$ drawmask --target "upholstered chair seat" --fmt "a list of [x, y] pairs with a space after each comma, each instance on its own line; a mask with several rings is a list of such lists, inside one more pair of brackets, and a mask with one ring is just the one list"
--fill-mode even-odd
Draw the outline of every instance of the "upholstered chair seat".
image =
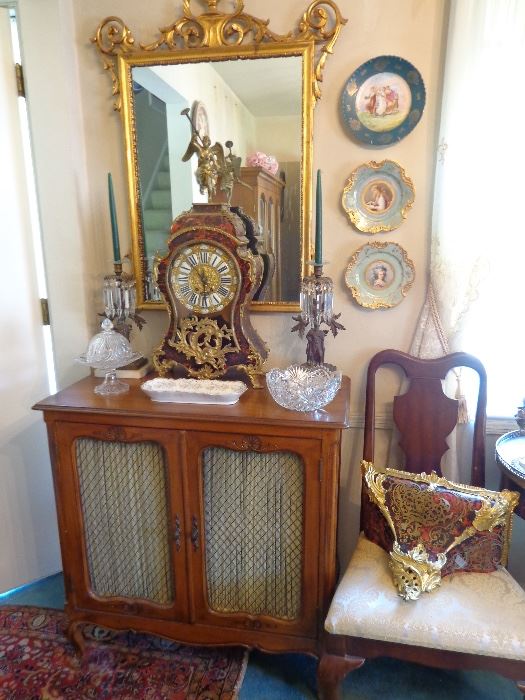
[[388, 553], [361, 535], [354, 554], [333, 598], [325, 624], [326, 630], [332, 634], [364, 638], [445, 650], [525, 661], [525, 592], [503, 566], [490, 573], [457, 573], [443, 578], [438, 589], [422, 595], [417, 601], [407, 601], [400, 597], [392, 581]]

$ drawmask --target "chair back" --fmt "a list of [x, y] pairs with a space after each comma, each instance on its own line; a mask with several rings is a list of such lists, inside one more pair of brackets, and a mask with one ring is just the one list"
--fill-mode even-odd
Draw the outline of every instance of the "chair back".
[[391, 364], [396, 365], [402, 369], [410, 383], [406, 392], [393, 398], [393, 418], [400, 435], [399, 444], [406, 457], [405, 470], [416, 473], [436, 471], [440, 474], [440, 460], [448, 448], [446, 439], [456, 426], [458, 415], [458, 400], [446, 396], [443, 390], [443, 381], [450, 370], [457, 367], [469, 367], [477, 372], [479, 379], [478, 397], [474, 424], [471, 475], [471, 485], [485, 486], [485, 434], [486, 412], [486, 372], [480, 361], [470, 354], [459, 352], [435, 359], [419, 359], [402, 352], [390, 349], [379, 352], [370, 360], [367, 376], [363, 460], [374, 462], [375, 405], [376, 373], [381, 366]]

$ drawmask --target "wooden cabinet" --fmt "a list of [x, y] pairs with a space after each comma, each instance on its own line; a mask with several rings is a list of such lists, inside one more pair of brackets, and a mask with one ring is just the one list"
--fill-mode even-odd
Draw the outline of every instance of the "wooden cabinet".
[[233, 407], [153, 403], [140, 389], [141, 380], [130, 380], [130, 393], [105, 399], [92, 392], [99, 379], [88, 378], [35, 405], [45, 413], [51, 451], [71, 636], [79, 642], [78, 624], [85, 621], [120, 629], [130, 628], [155, 633], [181, 642], [203, 644], [241, 644], [271, 651], [293, 650], [316, 654], [323, 616], [335, 583], [337, 503], [341, 432], [348, 424], [349, 382], [346, 378], [335, 400], [322, 412], [305, 414], [288, 411], [275, 404], [265, 389], [249, 389]]

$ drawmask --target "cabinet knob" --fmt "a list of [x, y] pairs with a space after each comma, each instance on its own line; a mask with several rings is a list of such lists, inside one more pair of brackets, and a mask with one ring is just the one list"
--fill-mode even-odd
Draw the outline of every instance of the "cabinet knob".
[[192, 516], [191, 540], [192, 546], [194, 551], [197, 551], [199, 547], [199, 533], [198, 522], [196, 516]]

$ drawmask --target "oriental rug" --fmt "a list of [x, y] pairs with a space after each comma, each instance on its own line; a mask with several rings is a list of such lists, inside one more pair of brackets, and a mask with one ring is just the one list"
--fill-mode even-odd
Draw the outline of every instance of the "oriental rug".
[[83, 625], [83, 633], [86, 640], [86, 650], [81, 661], [66, 636], [66, 617], [62, 611], [26, 606], [0, 606], [0, 700], [233, 700], [237, 697], [247, 665], [247, 652], [239, 648], [221, 648], [189, 647], [151, 635], [131, 632], [115, 632], [89, 624]]

